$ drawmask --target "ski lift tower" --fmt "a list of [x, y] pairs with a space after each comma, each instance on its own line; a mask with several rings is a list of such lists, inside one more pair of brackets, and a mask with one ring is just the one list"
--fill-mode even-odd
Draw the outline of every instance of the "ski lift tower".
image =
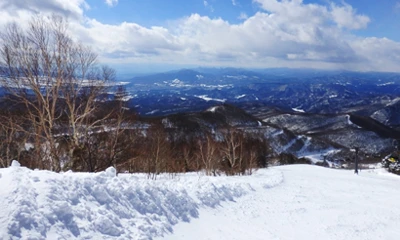
[[355, 169], [354, 173], [357, 174], [358, 174], [358, 157], [359, 147], [354, 147], [350, 150], [353, 152], [355, 152]]

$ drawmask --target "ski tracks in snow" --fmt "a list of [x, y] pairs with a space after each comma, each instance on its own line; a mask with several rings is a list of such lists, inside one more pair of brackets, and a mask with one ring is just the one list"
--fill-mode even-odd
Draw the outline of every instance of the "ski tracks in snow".
[[265, 178], [254, 176], [252, 185], [255, 191], [239, 199], [234, 203], [226, 202], [216, 209], [199, 210], [200, 216], [191, 223], [181, 223], [174, 227], [174, 233], [165, 239], [196, 239], [200, 240], [213, 239], [255, 239], [289, 240], [294, 239], [356, 239], [364, 240], [383, 239], [393, 240], [398, 239], [397, 229], [400, 223], [400, 207], [397, 200], [400, 196], [400, 191], [398, 187], [400, 178], [394, 178], [390, 176], [379, 176], [375, 173], [366, 171], [359, 175], [355, 175], [350, 171], [336, 170], [304, 165], [284, 166], [273, 169], [283, 174], [282, 183], [273, 187], [258, 185], [254, 181], [262, 182]]
[[306, 165], [292, 165], [259, 170], [250, 176], [216, 177], [209, 177], [196, 173], [178, 175], [171, 179], [168, 175], [162, 175], [155, 181], [147, 179], [145, 175], [135, 174], [126, 174], [116, 175], [115, 169], [110, 168], [103, 172], [94, 174], [84, 173], [55, 173], [47, 171], [36, 171], [17, 166], [0, 170], [0, 201], [3, 205], [0, 209], [0, 240], [19, 239], [152, 239], [161, 238], [178, 240], [183, 239], [228, 239], [232, 240], [253, 239], [289, 240], [294, 239], [355, 239], [370, 240], [374, 239], [397, 240], [400, 221], [400, 206], [397, 201], [400, 197], [399, 177], [376, 171], [364, 171], [359, 175], [354, 175], [352, 171], [330, 169]]

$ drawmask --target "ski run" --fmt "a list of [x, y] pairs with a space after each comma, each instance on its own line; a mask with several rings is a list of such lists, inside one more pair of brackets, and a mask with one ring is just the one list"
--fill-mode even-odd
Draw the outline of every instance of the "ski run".
[[114, 167], [99, 173], [75, 173], [71, 172], [59, 173], [27, 169], [14, 162], [10, 168], [0, 169], [0, 240], [17, 239], [155, 239], [265, 239], [278, 240], [301, 239], [350, 239], [354, 240], [399, 239], [400, 227], [400, 177], [388, 173], [382, 169], [363, 170], [358, 176], [353, 171], [331, 169], [308, 165], [297, 165], [273, 167], [259, 170], [250, 176], [226, 176], [208, 177], [201, 173], [194, 173], [157, 176], [157, 180], [151, 180], [144, 174], [116, 174]]

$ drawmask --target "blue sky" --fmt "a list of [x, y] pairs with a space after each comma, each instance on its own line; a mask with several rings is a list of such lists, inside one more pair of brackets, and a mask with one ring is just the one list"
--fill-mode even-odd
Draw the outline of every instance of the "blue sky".
[[363, 71], [400, 71], [400, 0], [237, 0], [57, 0], [0, 0], [0, 25], [13, 20], [20, 22], [29, 21], [30, 16], [39, 13], [45, 15], [53, 13], [64, 15], [69, 19], [71, 35], [78, 40], [93, 47], [99, 54], [101, 62], [108, 63], [124, 72], [156, 71], [190, 66], [269, 68], [274, 67], [283, 67], [356, 70]]
[[149, 27], [155, 25], [167, 25], [169, 21], [178, 19], [196, 13], [214, 18], [220, 17], [232, 23], [240, 22], [238, 18], [242, 12], [250, 15], [256, 13], [259, 8], [250, 1], [237, 0], [233, 2], [230, 0], [210, 0], [206, 1], [202, 0], [132, 0], [119, 0], [118, 4], [111, 8], [107, 5], [95, 0], [87, 1], [92, 7], [87, 13], [88, 16], [99, 19], [103, 19], [105, 22], [114, 24], [125, 21], [131, 21]]
[[355, 33], [362, 36], [377, 37], [386, 37], [396, 41], [400, 41], [400, 1], [390, 0], [349, 0], [345, 2], [350, 4], [356, 8], [358, 12], [366, 15], [370, 17], [371, 21], [367, 28]]
[[[92, 7], [86, 13], [87, 16], [100, 20], [105, 23], [112, 24], [118, 24], [125, 21], [138, 23], [143, 26], [150, 27], [156, 25], [167, 26], [169, 22], [196, 13], [214, 18], [221, 18], [235, 24], [244, 21], [239, 16], [252, 16], [258, 11], [262, 11], [258, 4], [249, 0], [210, 0], [206, 1], [202, 0], [119, 0], [115, 6], [111, 7], [103, 2], [98, 0], [90, 0], [86, 2]], [[375, 37], [386, 37], [400, 42], [400, 1], [390, 0], [347, 0], [345, 2], [352, 6], [358, 13], [366, 15], [372, 20], [367, 28], [355, 31], [355, 35]], [[303, 0], [306, 4], [311, 3], [325, 5], [329, 5], [331, 1], [339, 4], [343, 2], [342, 0], [326, 1], [328, 0]]]

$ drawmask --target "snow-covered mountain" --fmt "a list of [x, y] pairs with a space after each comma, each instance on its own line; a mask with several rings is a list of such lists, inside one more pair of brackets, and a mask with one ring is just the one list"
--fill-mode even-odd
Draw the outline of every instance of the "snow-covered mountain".
[[[365, 153], [371, 155], [387, 154], [393, 150], [393, 139], [400, 138], [400, 132], [373, 121], [373, 119], [360, 117], [346, 114], [331, 115], [288, 113], [287, 112], [264, 118], [264, 122], [292, 131], [298, 137], [298, 141], [302, 141], [301, 146], [308, 145], [316, 147], [315, 141], [320, 141], [328, 143], [331, 147], [348, 151], [352, 148], [359, 147]], [[304, 142], [311, 139], [315, 142], [311, 144]], [[377, 125], [370, 124], [366, 124], [371, 122]]]
[[353, 164], [354, 156], [352, 150], [356, 147], [360, 148], [361, 162], [379, 162], [390, 153], [395, 150], [394, 139], [398, 139], [400, 132], [390, 128], [370, 118], [346, 114], [314, 114], [279, 111], [272, 109], [260, 114], [252, 114], [232, 105], [226, 104], [218, 104], [199, 112], [174, 114], [158, 118], [166, 130], [177, 141], [194, 141], [200, 136], [210, 134], [217, 138], [230, 128], [238, 128], [257, 139], [265, 139], [269, 147], [269, 165], [275, 162], [286, 163], [281, 157], [288, 154], [295, 158], [306, 158], [300, 162], [322, 163], [325, 159], [330, 164], [341, 162], [339, 166]]
[[243, 107], [253, 107], [270, 106], [288, 110], [296, 109], [308, 113], [322, 113], [326, 114], [356, 112], [366, 115], [370, 115], [393, 103], [399, 97], [400, 87], [400, 75], [389, 73], [364, 73], [294, 70], [286, 69], [250, 70], [230, 68], [214, 69], [200, 68], [195, 70], [188, 69], [137, 77], [130, 79], [130, 83], [127, 88], [135, 97], [132, 101], [131, 106], [136, 108], [141, 114], [154, 115], [163, 115], [180, 112], [184, 112], [189, 109], [196, 110], [201, 110], [221, 101]]
[[371, 116], [373, 118], [386, 125], [388, 125], [400, 129], [400, 97], [394, 99], [387, 104], [387, 105], [380, 109], [374, 112]]
[[[341, 154], [335, 151], [336, 159], [352, 159], [350, 149], [357, 146], [376, 161], [393, 150], [393, 140], [399, 138], [397, 132], [391, 133], [392, 129], [399, 128], [400, 118], [399, 109], [400, 75], [393, 73], [365, 73], [309, 70], [271, 69], [262, 70], [256, 69], [251, 70], [230, 68], [200, 68], [196, 69], [188, 69], [132, 78], [126, 88], [134, 97], [127, 103], [143, 116], [166, 116], [177, 113], [182, 114], [193, 113], [195, 117], [186, 123], [199, 121], [213, 125], [203, 118], [208, 109], [225, 104], [239, 107], [254, 116], [262, 123], [260, 127], [249, 120], [249, 131], [263, 132], [277, 153], [290, 153], [298, 157], [319, 154], [323, 157], [334, 150], [341, 149]], [[219, 114], [220, 119], [226, 123], [236, 121], [235, 118], [229, 121], [230, 115]], [[194, 112], [201, 112], [199, 118]], [[372, 123], [374, 118], [378, 123]], [[351, 117], [356, 123], [351, 122]]]

